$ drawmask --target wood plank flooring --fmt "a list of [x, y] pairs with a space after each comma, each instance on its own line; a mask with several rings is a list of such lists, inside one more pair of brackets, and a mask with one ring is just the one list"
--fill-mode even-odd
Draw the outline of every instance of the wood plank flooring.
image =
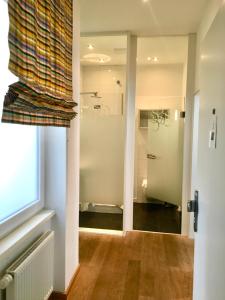
[[67, 300], [192, 300], [193, 246], [193, 241], [178, 235], [170, 235], [139, 232], [130, 232], [124, 237], [120, 236], [102, 235], [81, 232], [80, 235], [80, 271], [77, 276]]

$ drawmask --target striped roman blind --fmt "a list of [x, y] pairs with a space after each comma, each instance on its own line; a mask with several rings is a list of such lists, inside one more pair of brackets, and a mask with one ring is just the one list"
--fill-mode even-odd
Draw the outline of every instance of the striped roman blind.
[[8, 5], [10, 25], [8, 38], [9, 42], [10, 55], [9, 68], [12, 73], [18, 77], [19, 81], [9, 86], [9, 90], [5, 97], [4, 105], [3, 109], [2, 122], [36, 125], [43, 125], [69, 127], [70, 121], [74, 118], [76, 114], [73, 109], [76, 104], [72, 98], [72, 39], [73, 13], [72, 0], [8, 0]]

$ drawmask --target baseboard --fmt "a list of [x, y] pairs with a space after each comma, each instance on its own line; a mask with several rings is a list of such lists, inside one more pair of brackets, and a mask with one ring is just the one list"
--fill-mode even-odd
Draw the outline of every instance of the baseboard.
[[79, 265], [72, 278], [68, 287], [64, 293], [62, 292], [53, 291], [53, 292], [48, 300], [67, 300], [69, 294], [72, 288], [78, 274], [80, 269], [80, 265]]
[[79, 264], [72, 278], [66, 291], [66, 295], [70, 295], [69, 294], [72, 288], [77, 276], [78, 276], [80, 270], [80, 266]]
[[67, 294], [58, 292], [53, 292], [48, 300], [67, 300]]

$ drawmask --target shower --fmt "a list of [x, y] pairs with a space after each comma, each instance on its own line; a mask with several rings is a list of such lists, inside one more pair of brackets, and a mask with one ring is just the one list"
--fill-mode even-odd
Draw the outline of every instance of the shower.
[[[125, 135], [124, 96], [126, 88], [127, 36], [89, 36], [81, 37], [81, 49], [80, 112], [80, 217], [79, 221], [80, 227], [105, 229], [122, 230], [123, 225], [123, 209], [124, 169], [124, 146]], [[114, 50], [115, 46], [126, 50], [118, 55]], [[93, 44], [95, 48], [91, 53], [88, 44]]]
[[101, 99], [102, 97], [98, 95], [98, 92], [81, 92], [80, 95], [91, 95], [92, 99], [93, 98]]
[[90, 103], [87, 105], [83, 105], [81, 111], [82, 113], [84, 108], [85, 110], [86, 108], [86, 110], [91, 108], [91, 109], [93, 108], [95, 110], [100, 110], [102, 109], [102, 105], [97, 100], [103, 99], [102, 98], [97, 91], [95, 92], [81, 92], [80, 94], [81, 96], [88, 95], [89, 95], [91, 99], [92, 98], [96, 100], [96, 102], [94, 103]]

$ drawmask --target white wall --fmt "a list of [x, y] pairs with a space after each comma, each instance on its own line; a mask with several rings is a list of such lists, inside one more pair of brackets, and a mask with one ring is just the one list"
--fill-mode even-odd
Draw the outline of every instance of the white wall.
[[204, 39], [216, 15], [219, 9], [223, 3], [225, 1], [221, 0], [208, 0], [205, 9], [202, 20], [197, 33], [197, 36], [196, 65], [195, 88], [196, 93], [200, 88], [200, 64], [201, 46]]
[[[197, 32], [196, 47], [196, 54], [195, 75], [195, 88], [194, 86], [195, 93], [199, 94], [201, 101], [200, 86], [200, 68], [202, 49], [202, 44], [206, 35], [212, 24], [215, 18], [215, 17], [224, 1], [222, 0], [208, 0], [206, 4], [202, 19], [199, 27]], [[193, 222], [193, 215], [191, 212], [190, 217], [189, 232], [189, 236], [194, 239]], [[196, 188], [196, 183], [192, 181], [192, 194], [190, 198], [194, 199], [193, 198], [193, 192]], [[184, 224], [185, 229], [186, 228], [188, 224]]]
[[[82, 92], [93, 92], [98, 91], [100, 96], [103, 94], [109, 94], [113, 93], [115, 94], [125, 92], [126, 84], [126, 66], [116, 66], [112, 65], [110, 66], [94, 65], [92, 66], [81, 66], [82, 82]], [[117, 85], [116, 83], [117, 79], [121, 81], [121, 86]]]
[[[197, 187], [199, 191], [199, 213], [198, 232], [195, 236], [195, 255], [194, 278], [194, 300], [224, 300], [225, 294], [225, 286], [224, 282], [225, 276], [225, 244], [224, 240], [225, 218], [224, 219], [225, 203], [224, 199], [225, 191], [224, 179], [225, 177], [225, 160], [224, 156], [225, 150], [225, 141], [224, 137], [225, 131], [225, 86], [224, 82], [225, 74], [225, 37], [224, 33], [225, 23], [225, 5], [223, 4], [202, 44], [202, 55], [200, 71], [200, 110], [198, 174]], [[212, 109], [216, 109], [217, 118], [218, 122], [217, 127], [217, 149], [211, 149], [208, 147], [210, 124], [212, 116]]]
[[49, 127], [45, 129], [45, 181], [45, 195], [46, 207], [55, 210], [56, 214], [52, 222], [52, 228], [55, 232], [55, 236], [54, 271], [54, 289], [58, 291], [65, 291], [65, 235], [66, 226], [65, 222], [66, 216], [66, 200], [67, 186], [66, 182], [67, 176], [67, 158], [66, 153], [67, 149], [66, 140], [66, 128], [59, 128]]
[[[78, 266], [78, 234], [79, 190], [79, 118], [73, 121], [70, 131], [64, 128], [47, 127], [45, 131], [45, 191], [46, 207], [55, 210], [56, 214], [53, 220], [39, 226], [29, 237], [15, 245], [9, 253], [6, 253], [0, 262], [0, 277], [4, 272], [5, 268], [11, 264], [26, 248], [44, 232], [52, 228], [55, 232], [55, 254], [54, 277], [54, 290], [64, 292], [67, 288]], [[74, 79], [73, 84], [75, 101], [79, 103], [79, 28], [79, 10], [78, 1], [74, 0], [74, 50], [73, 57]], [[4, 292], [0, 293], [0, 300], [5, 300]]]
[[140, 107], [146, 103], [146, 99], [142, 99], [141, 97], [157, 97], [178, 96], [182, 96], [183, 92], [182, 90], [183, 84], [183, 64], [172, 65], [174, 64], [163, 65], [157, 64], [158, 65], [146, 66], [139, 66], [137, 70], [137, 90], [136, 92], [137, 102]]
[[[79, 264], [79, 182], [80, 144], [80, 119], [79, 114], [71, 123], [71, 128], [67, 132], [68, 143], [67, 146], [67, 164], [68, 168], [67, 179], [67, 198], [68, 202], [66, 207], [67, 213], [67, 227], [68, 229], [66, 233], [66, 275], [65, 280], [67, 288]], [[73, 0], [73, 23], [74, 21], [73, 30], [73, 94], [74, 100], [79, 104], [75, 111], [79, 112], [80, 102], [80, 33], [80, 1]]]
[[140, 66], [137, 68], [137, 80], [136, 103], [136, 131], [135, 154], [135, 175], [134, 198], [135, 202], [145, 202], [145, 191], [142, 187], [142, 181], [147, 178], [147, 167], [148, 163], [147, 158], [147, 139], [148, 130], [139, 128], [139, 115], [138, 111], [141, 109], [183, 109], [183, 88], [184, 66], [179, 64], [175, 65], [170, 65]]

